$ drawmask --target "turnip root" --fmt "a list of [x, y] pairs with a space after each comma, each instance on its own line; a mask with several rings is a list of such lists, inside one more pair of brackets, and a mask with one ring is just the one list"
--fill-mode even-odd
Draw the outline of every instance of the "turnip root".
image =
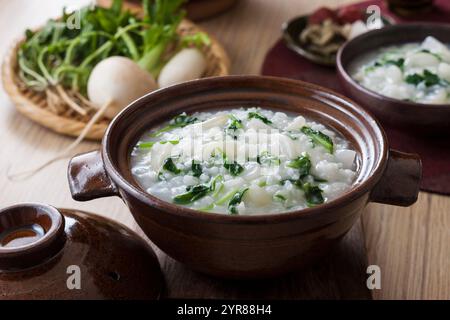
[[155, 81], [151, 75], [142, 69], [134, 62], [128, 58], [116, 56], [105, 59], [98, 63], [93, 69], [88, 81], [88, 95], [91, 103], [97, 110], [75, 141], [50, 159], [32, 169], [12, 174], [8, 174], [9, 179], [15, 180], [30, 177], [52, 163], [67, 156], [85, 137], [94, 124], [103, 116], [111, 119], [130, 103], [136, 99], [157, 88]]
[[181, 50], [171, 58], [161, 71], [158, 80], [159, 87], [166, 87], [178, 83], [199, 78], [201, 77], [205, 70], [207, 64], [204, 56], [197, 48], [187, 48]]
[[130, 103], [140, 97], [156, 89], [157, 85], [152, 76], [146, 71], [142, 69], [133, 61], [127, 57], [114, 56], [101, 61], [93, 69], [88, 81], [87, 89], [89, 100], [99, 109], [108, 102], [110, 105], [103, 115], [111, 119]]

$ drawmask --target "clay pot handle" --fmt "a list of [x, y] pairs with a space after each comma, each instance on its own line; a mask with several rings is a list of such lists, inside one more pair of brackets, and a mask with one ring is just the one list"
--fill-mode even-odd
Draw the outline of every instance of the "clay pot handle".
[[417, 201], [422, 173], [422, 168], [421, 161], [418, 155], [414, 154], [405, 153], [391, 149], [389, 153], [389, 158], [387, 166], [382, 177], [371, 193], [370, 197], [370, 201], [379, 203], [403, 206], [409, 206], [413, 204]]
[[120, 196], [117, 188], [107, 175], [103, 163], [101, 154], [98, 150], [74, 156], [71, 160], [68, 167], [68, 176], [70, 191], [73, 199], [79, 201], [86, 201], [103, 197], [116, 196]]

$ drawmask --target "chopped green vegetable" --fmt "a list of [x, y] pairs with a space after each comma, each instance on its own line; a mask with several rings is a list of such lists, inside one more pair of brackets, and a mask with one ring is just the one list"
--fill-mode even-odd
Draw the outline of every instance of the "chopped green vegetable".
[[[155, 141], [150, 141], [148, 142], [142, 142], [138, 144], [138, 148], [141, 149], [150, 149], [157, 143], [159, 142]], [[175, 145], [179, 143], [179, 140], [170, 140], [168, 141], [161, 141], [158, 143], [162, 144], [171, 143], [169, 144]]]
[[229, 117], [230, 117], [230, 119], [229, 124], [227, 128], [233, 130], [235, 130], [243, 128], [242, 121], [231, 114]]
[[197, 122], [199, 120], [195, 117], [189, 116], [184, 112], [172, 119], [169, 123], [171, 125], [175, 127], [184, 127], [190, 124]]
[[267, 151], [265, 151], [256, 157], [258, 158], [256, 159], [258, 164], [267, 164], [272, 165], [272, 164], [276, 165], [280, 165], [281, 161], [278, 157], [272, 155]]
[[305, 126], [301, 128], [301, 132], [308, 136], [312, 141], [313, 143], [322, 145], [328, 152], [332, 154], [333, 152], [333, 143], [332, 139], [328, 136], [319, 131], [311, 129], [310, 127]]
[[[213, 192], [212, 197], [215, 198], [218, 196], [224, 187], [223, 180], [223, 176], [219, 175], [214, 178], [211, 183], [211, 189]], [[220, 183], [220, 184], [218, 187], [217, 184]]]
[[193, 173], [193, 176], [198, 177], [202, 174], [202, 167], [200, 163], [196, 163], [193, 159], [192, 162], [191, 169]]
[[277, 199], [283, 202], [287, 200], [288, 199], [281, 194], [275, 194], [274, 197], [274, 199]]
[[234, 139], [237, 139], [236, 132], [238, 129], [242, 129], [243, 128], [242, 121], [231, 114], [229, 117], [230, 119], [227, 126], [226, 125], [225, 131], [226, 133], [231, 135]]
[[406, 76], [405, 81], [410, 84], [417, 85], [423, 82], [424, 82], [427, 87], [433, 86], [441, 83], [441, 79], [435, 74], [426, 69], [425, 69], [423, 73], [423, 75], [417, 74], [419, 73], [411, 74]]
[[304, 185], [303, 183], [302, 190], [304, 191], [307, 204], [307, 205], [311, 207], [316, 205], [321, 204], [325, 201], [324, 200], [322, 193], [323, 191], [317, 186], [315, 186], [309, 183], [305, 183]]
[[165, 181], [166, 179], [164, 176], [163, 172], [159, 172], [157, 177], [158, 181]]
[[385, 63], [387, 65], [394, 65], [400, 68], [401, 69], [403, 69], [404, 64], [405, 60], [404, 58], [400, 58], [396, 60], [386, 60]]
[[223, 176], [221, 175], [216, 176], [214, 179], [212, 179], [210, 183], [210, 187], [211, 191], [215, 191], [217, 188], [217, 183], [219, 183], [223, 181]]
[[427, 87], [435, 85], [440, 83], [440, 78], [435, 74], [426, 69], [425, 69], [423, 73], [424, 80]]
[[243, 166], [242, 166], [238, 163], [235, 161], [231, 163], [227, 162], [224, 162], [223, 167], [228, 170], [232, 176], [237, 176], [243, 172], [244, 170]]
[[156, 137], [160, 135], [162, 133], [172, 130], [176, 128], [182, 128], [186, 126], [197, 122], [199, 120], [195, 117], [189, 116], [184, 112], [183, 113], [176, 116], [170, 121], [168, 125], [158, 130], [152, 134], [151, 135], [152, 137]]
[[230, 214], [238, 214], [237, 206], [240, 204], [245, 193], [248, 189], [249, 188], [245, 188], [235, 193], [231, 198], [228, 205], [228, 210]]
[[151, 141], [149, 142], [142, 142], [138, 144], [138, 148], [141, 149], [151, 149], [155, 143], [156, 143], [158, 142]]
[[163, 168], [165, 170], [171, 172], [175, 174], [179, 174], [181, 171], [182, 170], [178, 169], [173, 161], [173, 158], [168, 158], [164, 161]]
[[377, 68], [383, 66], [390, 65], [394, 65], [398, 67], [402, 70], [403, 70], [405, 59], [403, 58], [395, 59], [387, 57], [383, 57], [383, 58], [377, 61], [373, 64], [365, 68], [364, 70], [366, 73], [374, 71]]
[[217, 183], [223, 180], [223, 177], [220, 175], [213, 178], [209, 184], [201, 184], [187, 187], [186, 190], [188, 192], [175, 196], [173, 199], [174, 203], [179, 204], [185, 204], [183, 205], [189, 204], [205, 196], [211, 192], [216, 191]]
[[299, 171], [299, 178], [303, 178], [310, 174], [311, 165], [311, 161], [308, 155], [302, 155], [296, 159], [291, 161], [286, 165], [291, 168], [298, 169]]
[[224, 196], [217, 201], [216, 200], [216, 205], [222, 205], [229, 201], [238, 190], [239, 189], [234, 189], [232, 190], [224, 195]]
[[416, 73], [417, 74], [411, 74], [406, 76], [405, 80], [407, 83], [417, 85], [423, 81], [423, 77], [420, 75]]
[[221, 149], [217, 148], [218, 149], [214, 150], [213, 155], [214, 157], [222, 155], [223, 164], [224, 168], [229, 171], [232, 176], [237, 176], [243, 172], [244, 170], [243, 166], [242, 166], [236, 161], [232, 161], [228, 160], [226, 155]]
[[265, 117], [260, 114], [256, 112], [249, 112], [248, 115], [248, 119], [250, 119], [254, 118], [260, 120], [264, 123], [268, 125], [272, 124], [272, 121], [271, 121]]
[[200, 211], [208, 211], [212, 210], [215, 206], [215, 204], [213, 203], [210, 204], [204, 207], [197, 209]]
[[187, 192], [176, 196], [173, 199], [174, 203], [186, 205], [196, 201], [197, 200], [207, 195], [211, 190], [209, 185], [202, 184], [190, 187], [187, 188]]
[[261, 180], [263, 181], [258, 182], [258, 186], [261, 187], [265, 187], [267, 185], [267, 181], [265, 180]]
[[169, 140], [167, 141], [162, 141], [159, 143], [164, 144], [169, 143], [173, 145], [177, 145], [179, 142], [179, 140]]
[[422, 52], [430, 54], [434, 56], [440, 61], [442, 61], [442, 57], [438, 54], [432, 52], [427, 49], [423, 49], [419, 51]]

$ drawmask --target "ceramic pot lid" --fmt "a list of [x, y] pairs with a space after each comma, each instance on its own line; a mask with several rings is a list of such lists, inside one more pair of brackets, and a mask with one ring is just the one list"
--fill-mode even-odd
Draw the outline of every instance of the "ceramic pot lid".
[[124, 226], [103, 217], [80, 211], [54, 208], [50, 206], [39, 204], [22, 204], [0, 210], [0, 300], [5, 299], [158, 299], [163, 287], [163, 278], [157, 258], [152, 249], [132, 231]]

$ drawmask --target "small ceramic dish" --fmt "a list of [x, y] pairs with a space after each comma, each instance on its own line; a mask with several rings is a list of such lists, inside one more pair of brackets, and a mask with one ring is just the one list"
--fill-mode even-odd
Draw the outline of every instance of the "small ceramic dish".
[[444, 43], [450, 44], [450, 25], [440, 24], [421, 23], [419, 24], [406, 24], [391, 26], [382, 29], [370, 31], [355, 38], [345, 44], [340, 49], [337, 56], [337, 71], [341, 84], [348, 95], [372, 113], [385, 124], [410, 130], [411, 133], [439, 134], [443, 132], [450, 133], [450, 104], [424, 104], [390, 98], [365, 88], [356, 82], [349, 73], [353, 62], [359, 57], [383, 47], [423, 41], [428, 36], [432, 36]]
[[[336, 55], [328, 57], [310, 51], [305, 45], [301, 43], [299, 38], [301, 33], [305, 29], [308, 24], [308, 20], [309, 16], [300, 16], [286, 22], [282, 26], [282, 33], [283, 39], [287, 47], [295, 52], [301, 56], [307, 59], [312, 62], [316, 63], [320, 65], [332, 67], [336, 66]], [[385, 26], [386, 25], [390, 25], [394, 23], [390, 18], [382, 16], [381, 18]]]
[[[68, 170], [69, 184], [73, 199], [82, 201], [109, 196], [120, 196], [127, 205], [140, 227], [153, 242], [170, 256], [198, 271], [227, 278], [259, 278], [279, 275], [302, 267], [329, 253], [332, 248], [350, 229], [357, 220], [366, 204], [372, 201], [407, 206], [413, 204], [417, 199], [421, 169], [420, 160], [417, 156], [390, 150], [385, 134], [373, 117], [352, 101], [329, 90], [312, 84], [282, 78], [251, 76], [228, 76], [191, 81], [156, 91], [137, 100], [120, 113], [111, 123], [103, 139], [101, 150], [76, 156], [71, 160]], [[357, 178], [350, 190], [338, 198], [316, 207], [283, 213], [251, 215], [230, 215], [197, 211], [166, 202], [145, 192], [133, 178], [130, 168], [130, 154], [137, 141], [145, 131], [160, 124], [179, 113], [254, 106], [303, 115], [333, 128], [344, 136], [359, 154], [359, 161]]]

